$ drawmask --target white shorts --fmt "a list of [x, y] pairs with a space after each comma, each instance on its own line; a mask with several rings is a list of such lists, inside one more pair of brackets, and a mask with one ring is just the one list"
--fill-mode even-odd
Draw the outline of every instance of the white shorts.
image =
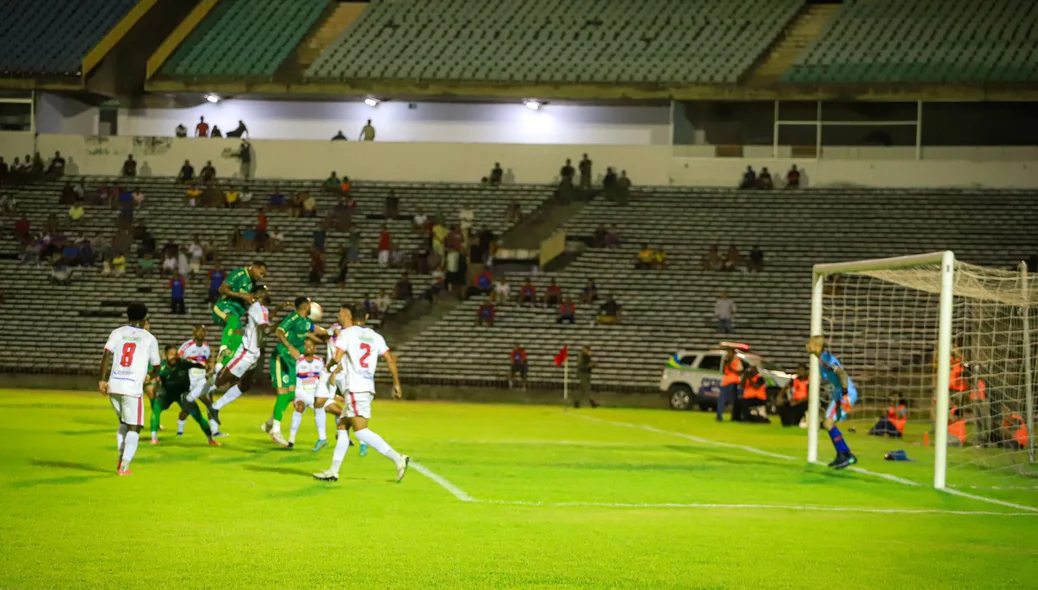
[[134, 397], [118, 394], [110, 394], [109, 398], [113, 408], [121, 423], [133, 426], [144, 426], [144, 397]]
[[368, 392], [358, 393], [349, 392], [345, 394], [344, 413], [341, 415], [346, 418], [363, 417], [361, 418], [371, 419], [371, 405], [374, 397], [374, 393]]
[[208, 382], [206, 378], [206, 373], [204, 369], [192, 369], [189, 371], [190, 385], [190, 390], [186, 397], [186, 401], [191, 402], [198, 400], [208, 390], [207, 386]]
[[316, 386], [313, 390], [308, 391], [302, 387], [301, 388], [297, 382], [297, 386], [295, 389], [295, 401], [303, 401], [307, 407], [312, 408], [314, 407], [315, 397], [318, 388]]
[[315, 396], [317, 398], [333, 399], [338, 391], [345, 391], [345, 371], [340, 371], [336, 376], [334, 383], [330, 383], [330, 373], [324, 373], [320, 379]]
[[246, 372], [253, 368], [257, 363], [259, 359], [260, 353], [251, 351], [240, 345], [225, 367], [225, 370], [229, 370], [236, 378], [242, 378]]

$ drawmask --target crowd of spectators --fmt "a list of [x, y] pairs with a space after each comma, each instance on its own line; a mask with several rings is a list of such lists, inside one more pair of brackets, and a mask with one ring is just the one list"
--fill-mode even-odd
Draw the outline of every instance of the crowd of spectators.
[[[771, 190], [777, 187], [779, 177], [770, 173], [767, 167], [762, 167], [759, 173], [754, 170], [752, 166], [748, 166], [739, 183], [739, 188], [743, 190]], [[788, 190], [793, 189], [799, 189], [801, 184], [801, 169], [800, 171], [794, 163], [786, 174], [785, 178], [785, 182], [781, 187]]]
[[706, 253], [701, 257], [701, 269], [705, 271], [723, 271], [728, 272], [738, 270], [744, 272], [760, 272], [764, 267], [764, 252], [756, 245], [752, 246], [748, 257], [744, 257], [735, 245], [730, 245], [726, 252], [722, 254], [718, 245], [712, 245]]

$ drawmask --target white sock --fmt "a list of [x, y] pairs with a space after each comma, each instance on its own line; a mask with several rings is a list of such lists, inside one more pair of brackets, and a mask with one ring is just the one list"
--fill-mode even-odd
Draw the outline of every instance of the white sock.
[[282, 433], [281, 424], [279, 420], [277, 420], [271, 419], [271, 431], [274, 432], [278, 433]]
[[333, 454], [333, 459], [331, 467], [331, 471], [338, 475], [342, 463], [347, 453], [350, 443], [348, 434], [344, 431], [339, 436]]
[[213, 403], [213, 409], [220, 410], [235, 400], [242, 395], [242, 391], [238, 385], [234, 385], [224, 393], [224, 394], [220, 399]]
[[178, 419], [177, 424], [177, 433], [179, 434], [183, 434], [185, 429], [186, 423], [186, 419], [180, 420], [182, 419]]
[[366, 444], [391, 460], [398, 464], [402, 459], [401, 455], [397, 452], [379, 435], [366, 428], [359, 431], [355, 431], [356, 438], [362, 443]]
[[137, 449], [139, 441], [139, 433], [135, 431], [128, 431], [125, 436], [124, 450], [123, 450], [121, 467], [124, 471], [128, 469]]
[[303, 413], [298, 411], [293, 411], [290, 428], [290, 432], [288, 440], [289, 442], [294, 444], [297, 432], [302, 422]]
[[315, 423], [318, 434], [318, 440], [327, 440], [326, 425], [326, 410], [323, 408], [315, 408], [314, 413]]
[[120, 453], [122, 453], [124, 447], [125, 437], [128, 431], [128, 426], [124, 424], [120, 424], [119, 428], [117, 430], [117, 448]]
[[215, 420], [211, 419], [209, 419], [210, 429], [211, 427], [211, 432], [215, 435], [220, 432], [219, 427], [220, 427], [219, 423]]
[[151, 431], [151, 439], [153, 442], [157, 442], [158, 438], [158, 432], [156, 431]]

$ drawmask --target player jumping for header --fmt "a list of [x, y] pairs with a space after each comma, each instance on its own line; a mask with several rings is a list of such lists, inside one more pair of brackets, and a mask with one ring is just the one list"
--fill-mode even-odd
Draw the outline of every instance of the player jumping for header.
[[247, 310], [254, 300], [253, 290], [254, 284], [262, 280], [267, 275], [267, 267], [263, 261], [257, 260], [247, 267], [243, 267], [233, 270], [219, 287], [220, 298], [213, 307], [212, 316], [213, 322], [223, 329], [217, 360], [216, 375], [221, 371], [229, 356], [237, 350], [241, 342], [242, 318], [246, 316]]
[[823, 424], [832, 441], [838, 456], [827, 465], [838, 470], [856, 464], [858, 460], [852, 453], [836, 423], [844, 420], [857, 400], [858, 394], [854, 384], [837, 358], [827, 350], [823, 336], [812, 336], [807, 346], [808, 353], [817, 357], [821, 377], [832, 385], [832, 399], [824, 415]]
[[345, 409], [337, 424], [339, 435], [333, 455], [332, 465], [327, 471], [313, 474], [317, 480], [337, 481], [340, 468], [350, 445], [346, 429], [352, 426], [357, 440], [366, 444], [395, 463], [398, 483], [406, 473], [410, 458], [397, 452], [380, 436], [367, 428], [371, 415], [371, 405], [375, 392], [374, 377], [379, 356], [385, 360], [393, 379], [395, 398], [400, 399], [402, 394], [396, 359], [381, 335], [364, 325], [366, 313], [363, 307], [352, 308], [345, 304], [339, 311], [339, 320], [343, 328], [335, 341], [337, 350], [332, 375], [341, 370], [347, 370], [347, 387]]
[[117, 441], [119, 456], [117, 467], [117, 475], [131, 475], [129, 467], [138, 446], [140, 430], [144, 423], [144, 404], [143, 400], [145, 381], [156, 376], [160, 367], [159, 346], [154, 336], [144, 328], [148, 313], [147, 307], [139, 302], [128, 305], [127, 314], [129, 325], [118, 328], [112, 331], [105, 345], [99, 372], [99, 392], [108, 397], [121, 423], [117, 431]]
[[316, 325], [310, 320], [311, 300], [307, 297], [297, 297], [294, 301], [294, 310], [279, 323], [275, 333], [278, 341], [270, 361], [271, 384], [276, 388], [277, 394], [272, 415], [261, 427], [278, 444], [285, 447], [289, 446], [281, 431], [281, 423], [285, 410], [295, 401], [296, 379], [296, 364], [303, 356], [302, 350], [307, 339], [318, 341], [327, 338], [328, 334], [324, 328]]

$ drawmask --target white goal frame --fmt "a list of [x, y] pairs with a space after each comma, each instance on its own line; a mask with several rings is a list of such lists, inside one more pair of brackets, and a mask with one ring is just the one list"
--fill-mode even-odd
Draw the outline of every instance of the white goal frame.
[[[934, 465], [933, 486], [937, 489], [946, 489], [950, 369], [956, 257], [952, 251], [945, 251], [925, 254], [839, 263], [818, 264], [813, 267], [810, 335], [823, 336], [824, 279], [828, 276], [854, 272], [904, 269], [919, 266], [940, 265], [940, 281], [937, 358], [937, 370], [935, 391], [936, 405], [934, 432]], [[808, 415], [808, 462], [817, 462], [820, 412], [820, 373], [817, 356], [811, 354]], [[1034, 403], [1032, 387], [1032, 364], [1030, 338], [1029, 313], [1023, 313], [1024, 365], [1026, 420], [1029, 434], [1028, 459], [1034, 463]], [[1026, 263], [1021, 262], [1019, 267], [1022, 279], [1022, 301], [1028, 302]]]

